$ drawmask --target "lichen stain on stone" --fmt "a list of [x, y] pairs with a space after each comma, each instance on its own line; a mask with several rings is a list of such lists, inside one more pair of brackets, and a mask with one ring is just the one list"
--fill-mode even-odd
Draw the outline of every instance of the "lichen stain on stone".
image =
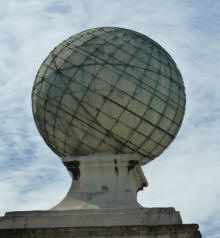
[[114, 169], [115, 171], [115, 175], [116, 173], [117, 177], [119, 172], [117, 164], [117, 160], [115, 159], [114, 161], [115, 165]]
[[71, 161], [67, 162], [64, 162], [64, 164], [67, 168], [69, 172], [70, 171], [72, 175], [74, 181], [75, 180], [79, 180], [80, 174], [80, 161]]
[[137, 165], [139, 164], [138, 161], [134, 160], [129, 160], [128, 165], [128, 172], [132, 169]]
[[147, 183], [142, 183], [141, 187], [138, 188], [137, 191], [138, 192], [142, 190], [143, 190], [144, 187], [147, 186]]
[[109, 187], [105, 185], [103, 185], [102, 188], [103, 191], [105, 191], [109, 190]]

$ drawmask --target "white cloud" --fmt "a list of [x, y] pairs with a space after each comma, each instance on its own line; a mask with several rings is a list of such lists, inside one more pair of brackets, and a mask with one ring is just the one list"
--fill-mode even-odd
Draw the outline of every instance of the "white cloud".
[[136, 3], [130, 0], [116, 1], [102, 1], [98, 0], [86, 1], [56, 1], [50, 0], [42, 1], [30, 0], [12, 1], [1, 2], [0, 17], [0, 53], [0, 151], [1, 155], [0, 164], [0, 211], [2, 215], [6, 211], [13, 210], [46, 209], [58, 203], [64, 196], [70, 184], [70, 180], [57, 156], [53, 154], [40, 138], [32, 118], [30, 94], [34, 78], [40, 64], [54, 46], [71, 35], [86, 29], [99, 26], [119, 26], [135, 30], [144, 33], [162, 45], [173, 57], [181, 71], [185, 82], [187, 95], [187, 108], [183, 125], [177, 138], [162, 156], [144, 167], [145, 174], [149, 182], [149, 187], [139, 194], [139, 200], [146, 206], [172, 206], [181, 211], [184, 222], [188, 223], [199, 223], [203, 233], [215, 238], [219, 236], [218, 224], [220, 220], [220, 208], [219, 204], [220, 192], [218, 181], [220, 181], [219, 169], [220, 165], [219, 154], [220, 114], [219, 97], [220, 83], [219, 79], [220, 73], [219, 65], [220, 59], [219, 41], [220, 37], [219, 28], [220, 22], [219, 17], [220, 3], [216, 1], [164, 1], [160, 0], [150, 1], [141, 0]]

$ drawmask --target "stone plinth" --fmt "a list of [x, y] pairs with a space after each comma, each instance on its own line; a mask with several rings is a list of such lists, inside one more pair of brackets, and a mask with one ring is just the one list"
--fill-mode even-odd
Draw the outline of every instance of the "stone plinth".
[[0, 238], [30, 238], [67, 238], [82, 237], [86, 238], [97, 237], [101, 238], [108, 237], [112, 237], [155, 238], [167, 238], [171, 237], [180, 238], [200, 238], [201, 236], [197, 224], [183, 225], [182, 223], [180, 215], [174, 208], [140, 208], [136, 209], [115, 209], [85, 210], [53, 211], [55, 210], [45, 211], [11, 212], [7, 213], [4, 217], [0, 218]]
[[189, 225], [178, 225], [144, 226], [123, 226], [101, 227], [79, 227], [57, 228], [44, 228], [12, 229], [8, 229], [0, 230], [0, 237], [3, 238], [76, 238], [80, 237], [87, 238], [91, 238], [95, 237], [102, 238], [110, 237], [115, 238], [129, 238], [127, 237], [136, 238], [201, 238], [201, 234], [198, 230], [198, 224], [191, 224]]
[[0, 229], [12, 229], [35, 228], [48, 228], [81, 227], [92, 227], [99, 226], [103, 227], [108, 226], [116, 226], [147, 225], [151, 226], [153, 225], [182, 224], [181, 218], [179, 213], [173, 208], [141, 208], [137, 209], [116, 209], [84, 210], [75, 210], [53, 211], [54, 210], [47, 211], [43, 211], [11, 212], [7, 213], [4, 217], [0, 218]]

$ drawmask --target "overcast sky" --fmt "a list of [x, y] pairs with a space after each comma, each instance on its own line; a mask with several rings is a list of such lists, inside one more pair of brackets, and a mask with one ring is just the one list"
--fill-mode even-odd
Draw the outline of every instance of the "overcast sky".
[[36, 129], [32, 116], [31, 103], [31, 92], [34, 79], [38, 69], [43, 60], [55, 46], [68, 37], [83, 30], [100, 26], [116, 26], [132, 29], [145, 34], [163, 46], [172, 56], [176, 62], [182, 74], [186, 88], [187, 99], [186, 112], [182, 127], [176, 139], [171, 145], [161, 156], [145, 166], [144, 171], [150, 186], [138, 194], [138, 200], [145, 207], [174, 207], [181, 212], [184, 223], [198, 223], [204, 237], [215, 238], [220, 237], [220, 112], [220, 1], [208, 0], [171, 0], [167, 1], [161, 0], [111, 0], [107, 1], [95, 0], [64, 0], [60, 1], [50, 0], [12, 0], [8, 1], [0, 0], [0, 96], [0, 215], [3, 215], [6, 211], [48, 209], [57, 204], [67, 193], [71, 180], [60, 160], [46, 145]]

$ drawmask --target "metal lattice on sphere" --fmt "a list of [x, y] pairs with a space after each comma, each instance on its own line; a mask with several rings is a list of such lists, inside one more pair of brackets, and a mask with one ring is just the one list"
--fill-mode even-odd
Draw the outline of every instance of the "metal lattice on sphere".
[[59, 44], [49, 55], [42, 64], [37, 74], [34, 84], [32, 95], [33, 114], [38, 129], [43, 138], [50, 148], [61, 157], [92, 154], [100, 152], [121, 153], [138, 153], [146, 163], [162, 153], [175, 137], [181, 125], [185, 109], [185, 95], [184, 84], [180, 73], [175, 63], [169, 54], [158, 44], [144, 35], [131, 30], [112, 27], [103, 27], [85, 31], [71, 37]]

